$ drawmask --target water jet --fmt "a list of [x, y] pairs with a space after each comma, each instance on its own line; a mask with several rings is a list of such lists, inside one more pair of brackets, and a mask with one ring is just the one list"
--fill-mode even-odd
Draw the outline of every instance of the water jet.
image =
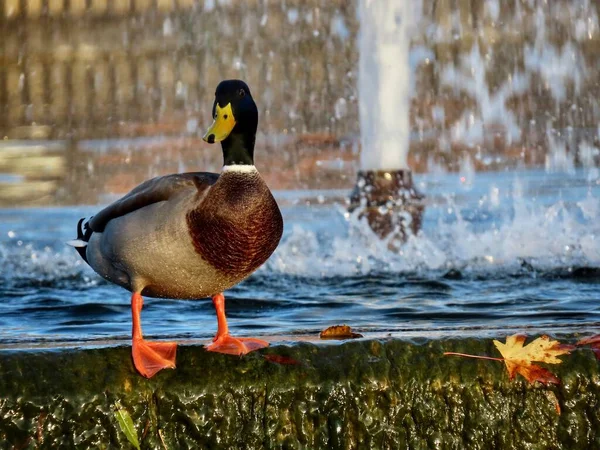
[[365, 217], [371, 228], [381, 239], [389, 239], [390, 248], [395, 248], [411, 234], [419, 232], [424, 207], [422, 202], [423, 196], [414, 189], [411, 171], [407, 163], [410, 132], [409, 110], [410, 102], [409, 30], [411, 15], [409, 3], [395, 0], [377, 1], [361, 0], [359, 7], [361, 25], [359, 41], [359, 108], [361, 143], [360, 169], [358, 173], [357, 182], [350, 196], [350, 211], [360, 210], [359, 217]]

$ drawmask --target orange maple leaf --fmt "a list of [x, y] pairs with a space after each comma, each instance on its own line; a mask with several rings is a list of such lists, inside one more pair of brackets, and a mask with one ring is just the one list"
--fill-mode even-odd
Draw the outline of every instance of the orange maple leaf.
[[591, 348], [595, 355], [598, 360], [600, 360], [600, 334], [591, 337], [585, 338], [576, 343], [579, 346], [586, 345], [590, 345]]
[[560, 364], [562, 361], [557, 357], [569, 353], [574, 347], [561, 344], [557, 341], [550, 340], [549, 336], [541, 336], [523, 347], [526, 337], [522, 335], [514, 335], [506, 338], [506, 345], [494, 339], [494, 343], [502, 355], [506, 364], [510, 379], [513, 379], [518, 372], [531, 383], [538, 381], [544, 384], [560, 384], [560, 380], [547, 369], [533, 364], [534, 361], [550, 364]]
[[523, 345], [526, 339], [524, 335], [514, 335], [506, 338], [506, 343], [504, 344], [494, 339], [495, 345], [504, 358], [497, 358], [448, 352], [444, 353], [446, 355], [452, 355], [500, 361], [505, 362], [511, 380], [519, 373], [531, 383], [537, 381], [545, 385], [552, 384], [560, 384], [560, 380], [546, 368], [533, 364], [533, 362], [541, 362], [549, 364], [560, 364], [562, 361], [557, 357], [569, 353], [575, 346], [565, 345], [557, 341], [550, 340], [549, 336], [541, 336], [525, 346]]

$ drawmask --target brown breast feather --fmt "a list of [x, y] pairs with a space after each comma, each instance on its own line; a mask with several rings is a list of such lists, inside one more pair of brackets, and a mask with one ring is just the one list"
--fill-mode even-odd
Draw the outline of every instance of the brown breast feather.
[[206, 261], [229, 278], [244, 278], [252, 273], [266, 261], [276, 248], [282, 235], [283, 223], [278, 206], [267, 187], [258, 174], [254, 175], [229, 173], [215, 184], [199, 206], [187, 214], [187, 222], [195, 249]]

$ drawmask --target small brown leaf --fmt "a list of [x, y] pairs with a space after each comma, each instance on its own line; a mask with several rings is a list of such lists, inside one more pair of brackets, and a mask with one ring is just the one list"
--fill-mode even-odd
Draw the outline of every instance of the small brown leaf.
[[600, 334], [598, 335], [597, 335], [582, 339], [576, 343], [578, 346], [585, 345], [593, 345], [600, 344]]
[[43, 412], [42, 412], [38, 418], [37, 427], [36, 437], [39, 444], [43, 443], [44, 436], [43, 427], [47, 417], [47, 413]]
[[553, 402], [557, 413], [559, 416], [561, 413], [561, 409], [560, 404], [556, 395], [553, 391], [549, 390], [547, 392], [546, 390], [546, 395], [549, 401]]
[[320, 339], [351, 339], [364, 337], [361, 334], [353, 332], [350, 326], [346, 325], [335, 325], [327, 328], [320, 333]]
[[162, 434], [162, 429], [159, 428], [158, 431], [158, 435], [160, 439], [162, 445], [164, 449], [164, 450], [168, 450], [168, 448], [164, 440], [163, 433]]
[[266, 360], [277, 364], [286, 365], [300, 365], [301, 363], [293, 358], [281, 355], [273, 354], [265, 354], [267, 355], [263, 355], [263, 356]]
[[580, 340], [577, 344], [578, 346], [589, 345], [594, 353], [595, 357], [600, 361], [600, 334], [598, 335], [593, 336]]

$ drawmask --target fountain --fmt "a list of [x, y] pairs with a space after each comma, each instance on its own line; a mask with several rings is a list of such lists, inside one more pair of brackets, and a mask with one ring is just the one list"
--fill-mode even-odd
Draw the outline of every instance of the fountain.
[[410, 134], [409, 110], [410, 106], [410, 82], [411, 72], [409, 63], [410, 31], [412, 20], [411, 11], [414, 7], [410, 2], [391, 0], [379, 1], [361, 0], [358, 5], [361, 24], [359, 46], [359, 76], [358, 80], [361, 145], [360, 167], [356, 184], [350, 198], [350, 211], [359, 210], [359, 217], [365, 217], [375, 234], [383, 239], [388, 239], [390, 248], [398, 248], [399, 244], [406, 239], [409, 233], [416, 234], [420, 228], [423, 209], [422, 196], [414, 188], [411, 171], [407, 163]]

